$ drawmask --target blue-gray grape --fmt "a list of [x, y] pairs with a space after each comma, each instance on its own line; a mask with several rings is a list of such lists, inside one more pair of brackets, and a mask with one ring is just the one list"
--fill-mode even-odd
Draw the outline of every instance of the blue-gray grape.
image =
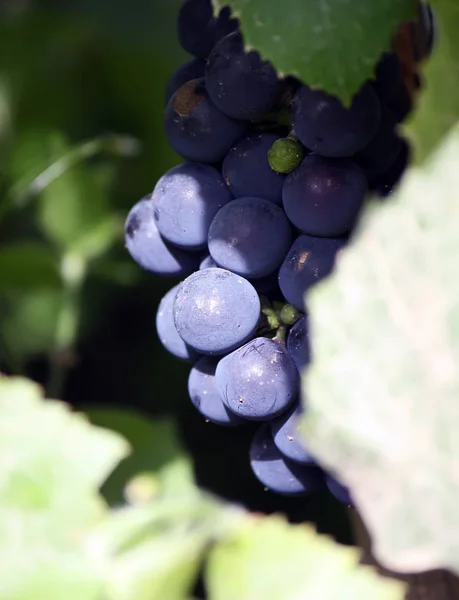
[[183, 281], [178, 291], [174, 306], [174, 318], [178, 333], [186, 343], [200, 353], [220, 355], [230, 352], [245, 342], [254, 335], [260, 318], [260, 302], [255, 289], [247, 280], [229, 271], [218, 268], [208, 268], [195, 272]]
[[180, 87], [186, 83], [192, 80], [204, 77], [205, 71], [205, 60], [194, 59], [182, 65], [178, 68], [170, 78], [166, 86], [165, 97], [165, 104], [167, 104], [171, 98]]
[[306, 495], [316, 492], [323, 486], [323, 474], [316, 466], [302, 465], [289, 460], [283, 456], [275, 445], [268, 424], [264, 424], [255, 434], [250, 450], [250, 464], [255, 475], [262, 484], [270, 490], [279, 494], [291, 496]]
[[193, 404], [203, 417], [208, 420], [221, 425], [229, 425], [233, 426], [243, 424], [245, 421], [227, 409], [220, 397], [217, 390], [215, 380], [215, 371], [220, 358], [209, 356], [202, 356], [193, 367], [190, 372], [188, 380], [188, 393]]
[[173, 310], [175, 300], [179, 285], [176, 285], [163, 297], [159, 305], [156, 316], [156, 329], [159, 340], [165, 349], [174, 356], [182, 360], [189, 361], [194, 361], [198, 359], [199, 355], [196, 351], [189, 347], [182, 339], [178, 333], [175, 324]]
[[272, 273], [279, 267], [291, 244], [292, 238], [291, 227], [282, 209], [273, 203], [259, 198], [247, 197], [234, 200], [218, 211], [209, 228], [208, 245], [210, 254], [218, 265], [245, 277], [254, 279], [263, 277]]
[[250, 420], [263, 420], [272, 419], [287, 409], [293, 403], [299, 388], [299, 377], [295, 365], [284, 347], [276, 341], [261, 337], [252, 340], [225, 357], [219, 362], [216, 373], [216, 380], [219, 393], [225, 405], [237, 415]]
[[354, 503], [349, 489], [342, 484], [336, 479], [330, 475], [328, 473], [325, 477], [325, 482], [328, 489], [333, 496], [339, 501], [344, 504], [352, 506]]
[[186, 162], [171, 169], [158, 180], [153, 193], [155, 219], [158, 229], [162, 236], [170, 242], [182, 248], [195, 250], [205, 248], [207, 244], [208, 231], [213, 218], [222, 207], [232, 199], [231, 194], [224, 182], [222, 176], [215, 168], [205, 164]]
[[300, 374], [302, 374], [305, 368], [309, 365], [311, 358], [311, 354], [309, 340], [308, 317], [304, 316], [297, 321], [291, 328], [288, 334], [286, 347]]
[[154, 204], [150, 196], [146, 196], [135, 205], [128, 214], [125, 224], [125, 240], [126, 246], [131, 256], [141, 267], [158, 275], [176, 277], [186, 276], [195, 271], [199, 263], [199, 257], [196, 253], [186, 252], [167, 243], [161, 236], [156, 225], [154, 214]]
[[302, 443], [299, 428], [299, 419], [303, 413], [301, 403], [297, 402], [290, 410], [271, 422], [270, 425], [274, 443], [283, 456], [295, 462], [304, 464], [316, 465], [316, 460]]

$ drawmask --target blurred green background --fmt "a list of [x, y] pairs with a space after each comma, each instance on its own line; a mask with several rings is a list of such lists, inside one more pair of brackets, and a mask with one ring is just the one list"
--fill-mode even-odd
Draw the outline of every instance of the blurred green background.
[[185, 389], [189, 367], [166, 354], [156, 338], [154, 327], [156, 309], [163, 294], [177, 282], [148, 275], [133, 263], [123, 245], [123, 222], [131, 206], [152, 189], [159, 175], [181, 160], [168, 148], [162, 126], [165, 84], [172, 73], [187, 57], [177, 44], [175, 22], [179, 0], [11, 0], [0, 1], [0, 369], [7, 374], [24, 374], [42, 383], [51, 396], [59, 397], [79, 408], [100, 405], [130, 406], [150, 414], [172, 414], [177, 421], [183, 438], [194, 459], [198, 479], [202, 486], [260, 512], [284, 511], [294, 521], [315, 519], [321, 530], [332, 533], [342, 541], [350, 540], [345, 510], [325, 492], [309, 500], [282, 498], [264, 491], [252, 475], [248, 461], [248, 448], [254, 427], [230, 430], [206, 423], [192, 408]]

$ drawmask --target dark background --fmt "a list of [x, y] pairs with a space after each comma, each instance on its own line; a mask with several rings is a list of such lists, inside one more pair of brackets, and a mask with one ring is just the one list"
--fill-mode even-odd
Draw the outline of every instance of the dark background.
[[[241, 502], [255, 511], [283, 511], [293, 520], [315, 520], [321, 529], [347, 542], [350, 535], [344, 508], [325, 492], [310, 499], [286, 499], [264, 491], [250, 471], [247, 452], [254, 427], [231, 430], [205, 423], [188, 401], [186, 384], [189, 366], [166, 354], [155, 336], [154, 317], [161, 297], [177, 281], [164, 280], [141, 271], [130, 259], [123, 245], [122, 223], [132, 205], [152, 189], [161, 174], [180, 160], [167, 145], [162, 128], [165, 85], [171, 73], [187, 58], [176, 41], [175, 22], [178, 0], [84, 0], [2, 1], [0, 7], [0, 359], [3, 372], [28, 375], [43, 384], [51, 392], [79, 408], [108, 405], [136, 407], [150, 414], [170, 414], [177, 420], [182, 438], [193, 457], [199, 484], [226, 498]], [[61, 240], [63, 231], [85, 233], [93, 224], [94, 206], [104, 205], [104, 216], [118, 216], [119, 226], [115, 237], [87, 259], [87, 274], [77, 298], [75, 334], [62, 346], [56, 333], [68, 295], [35, 261], [36, 253], [27, 252], [12, 260], [7, 250], [16, 245], [34, 243], [48, 250], [56, 271], [68, 249]], [[129, 158], [106, 152], [82, 161], [41, 194], [30, 195], [25, 202], [17, 191], [76, 144], [112, 132], [136, 137], [141, 143], [141, 152]], [[47, 227], [43, 213], [58, 223]], [[72, 201], [77, 208], [68, 211]], [[54, 236], [53, 227], [62, 233]]]

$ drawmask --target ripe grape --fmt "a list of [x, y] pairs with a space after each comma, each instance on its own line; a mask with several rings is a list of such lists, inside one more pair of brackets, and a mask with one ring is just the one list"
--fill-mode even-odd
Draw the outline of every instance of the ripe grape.
[[209, 228], [213, 218], [222, 207], [232, 199], [231, 194], [219, 172], [213, 167], [204, 164], [185, 162], [171, 169], [159, 179], [153, 192], [154, 208], [154, 215], [158, 229], [162, 236], [173, 244], [186, 249], [201, 249], [206, 247]]
[[268, 153], [274, 142], [282, 138], [279, 134], [271, 133], [253, 133], [241, 139], [231, 149], [223, 161], [223, 176], [232, 193], [236, 198], [250, 196], [262, 198], [278, 204], [282, 204], [282, 189], [286, 175], [275, 172], [268, 163]]
[[288, 411], [270, 423], [274, 443], [283, 456], [297, 463], [316, 465], [315, 459], [305, 447], [301, 440], [299, 428], [299, 419], [303, 413], [301, 403], [298, 402]]
[[180, 66], [171, 77], [166, 85], [165, 98], [165, 103], [166, 105], [178, 89], [184, 84], [192, 80], [204, 77], [205, 71], [205, 60], [194, 59]]
[[272, 273], [279, 267], [291, 244], [292, 238], [291, 227], [283, 211], [273, 203], [259, 198], [249, 197], [234, 200], [218, 211], [209, 228], [208, 243], [209, 251], [212, 257], [218, 265], [245, 277], [254, 279], [266, 276]]
[[207, 255], [201, 262], [199, 266], [199, 270], [202, 270], [207, 268], [211, 268], [218, 267], [216, 263], [210, 255]]
[[403, 138], [402, 143], [402, 148], [394, 164], [383, 174], [372, 183], [371, 190], [378, 196], [384, 198], [389, 196], [399, 184], [404, 174], [410, 158], [411, 150], [407, 142]]
[[150, 196], [145, 196], [130, 210], [125, 223], [125, 238], [126, 246], [131, 256], [141, 267], [158, 275], [179, 277], [188, 275], [194, 271], [199, 263], [199, 256], [194, 253], [187, 253], [180, 249], [170, 245], [160, 236], [154, 217], [154, 204]]
[[349, 232], [354, 225], [364, 201], [368, 186], [365, 176], [361, 168], [355, 163], [347, 159], [338, 159], [323, 157], [313, 153], [305, 158], [299, 168], [288, 175], [283, 188], [283, 203], [284, 209], [290, 221], [301, 231], [309, 235], [317, 236], [336, 237]]
[[291, 304], [300, 311], [304, 311], [304, 297], [307, 290], [332, 272], [337, 254], [344, 246], [347, 240], [343, 238], [323, 238], [301, 235], [294, 242], [279, 270], [279, 285], [284, 298]]
[[184, 341], [200, 353], [218, 355], [230, 352], [248, 340], [255, 332], [260, 316], [260, 302], [254, 287], [245, 279], [229, 271], [218, 268], [209, 268], [195, 272], [183, 281], [178, 291], [174, 306], [174, 316], [177, 330]]
[[284, 458], [274, 443], [268, 424], [264, 424], [255, 435], [250, 450], [250, 464], [255, 475], [264, 486], [272, 491], [282, 495], [306, 495], [317, 491], [323, 484], [323, 476], [320, 470], [313, 466], [299, 464]]
[[173, 149], [180, 155], [187, 160], [212, 164], [222, 160], [236, 141], [244, 135], [247, 127], [246, 123], [232, 119], [219, 110], [210, 100], [205, 87], [203, 79], [196, 79], [183, 84], [172, 97], [166, 107], [164, 124], [166, 136]]
[[368, 146], [354, 156], [354, 160], [363, 170], [368, 180], [372, 181], [390, 169], [397, 159], [399, 154], [402, 150], [403, 142], [401, 137], [397, 134], [396, 127], [396, 120], [390, 110], [383, 106], [380, 124], [377, 133]]
[[209, 54], [215, 45], [221, 38], [238, 29], [238, 20], [231, 18], [229, 7], [224, 7], [220, 12], [218, 17], [214, 17], [212, 5], [210, 0], [185, 0], [180, 10], [178, 20], [178, 35], [181, 46], [189, 53], [199, 58], [205, 59]]
[[366, 83], [354, 98], [352, 104], [349, 108], [345, 108], [337, 98], [319, 90], [314, 90], [305, 85], [298, 91], [293, 104], [293, 124], [296, 135], [307, 148], [321, 155], [331, 157], [349, 157], [365, 147], [376, 133], [380, 118], [380, 102], [371, 85]]
[[382, 55], [376, 67], [375, 73], [375, 77], [372, 82], [373, 87], [379, 98], [384, 103], [391, 100], [404, 84], [403, 79], [402, 67], [399, 58], [395, 52], [387, 52]]
[[304, 316], [297, 321], [291, 328], [288, 334], [286, 347], [288, 352], [293, 360], [300, 374], [302, 374], [304, 370], [309, 364], [311, 359], [310, 350], [308, 326], [308, 317]]
[[339, 501], [343, 503], [351, 506], [354, 504], [349, 489], [343, 485], [337, 480], [333, 477], [327, 474], [325, 478], [326, 485], [331, 494]]
[[235, 32], [220, 40], [211, 53], [207, 62], [205, 79], [208, 92], [211, 99], [218, 108], [227, 115], [236, 119], [251, 120], [260, 116], [271, 107], [276, 98], [279, 88], [277, 73], [269, 61], [263, 61], [258, 53], [254, 51], [247, 52], [244, 48], [243, 38], [239, 32]]
[[221, 399], [216, 388], [215, 377], [215, 371], [220, 358], [208, 356], [202, 356], [193, 367], [190, 372], [188, 380], [188, 392], [191, 400], [196, 409], [207, 419], [215, 423], [222, 425], [239, 425], [244, 423], [244, 420], [240, 418], [226, 408]]
[[299, 383], [299, 376], [294, 363], [283, 346], [274, 340], [259, 337], [252, 340], [225, 357], [219, 362], [216, 373], [217, 388], [225, 405], [236, 414], [247, 419], [256, 420], [271, 419], [286, 410], [293, 401], [298, 391]]
[[159, 305], [156, 316], [156, 329], [158, 337], [161, 343], [167, 351], [179, 359], [189, 361], [195, 361], [200, 355], [185, 343], [179, 335], [175, 326], [173, 310], [175, 300], [179, 285], [176, 285], [163, 297]]

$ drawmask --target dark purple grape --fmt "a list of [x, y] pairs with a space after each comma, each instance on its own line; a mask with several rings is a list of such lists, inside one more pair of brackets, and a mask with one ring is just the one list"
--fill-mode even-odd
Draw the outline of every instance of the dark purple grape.
[[288, 218], [300, 231], [312, 236], [336, 237], [349, 232], [353, 227], [364, 201], [368, 186], [366, 178], [361, 168], [355, 163], [347, 159], [337, 159], [324, 157], [314, 153], [307, 156], [298, 168], [287, 176], [283, 189], [283, 206]]
[[285, 180], [285, 176], [274, 171], [268, 163], [268, 152], [275, 141], [282, 138], [279, 134], [272, 133], [253, 133], [240, 139], [236, 145], [232, 147], [223, 162], [222, 170], [224, 179], [235, 197], [254, 196], [280, 204], [282, 203], [282, 188]]
[[165, 99], [166, 106], [170, 99], [182, 85], [192, 80], [204, 77], [205, 71], [205, 60], [194, 59], [180, 66], [171, 77], [166, 86]]
[[274, 67], [267, 61], [263, 61], [258, 53], [254, 51], [247, 52], [244, 48], [243, 38], [239, 32], [235, 32], [222, 39], [215, 47], [211, 53], [208, 60], [205, 79], [208, 92], [211, 99], [218, 108], [227, 115], [235, 119], [250, 120], [257, 118], [270, 108], [276, 99], [279, 87], [279, 81]]
[[166, 137], [174, 150], [187, 160], [212, 164], [221, 161], [226, 155], [233, 144], [244, 135], [247, 125], [243, 122], [235, 120], [222, 113], [210, 100], [205, 88], [203, 79], [196, 79], [184, 84], [171, 98], [166, 108], [164, 121]]
[[402, 148], [394, 164], [383, 174], [372, 183], [371, 189], [375, 195], [384, 198], [388, 197], [398, 186], [402, 178], [409, 163], [411, 152], [410, 147], [406, 140], [402, 140]]
[[304, 296], [309, 288], [327, 276], [332, 272], [337, 254], [346, 245], [346, 238], [323, 238], [301, 235], [296, 239], [279, 270], [279, 285], [284, 298], [291, 304], [300, 311], [304, 311]]
[[354, 156], [353, 159], [363, 170], [369, 181], [373, 181], [384, 173], [387, 172], [397, 159], [402, 150], [403, 144], [402, 138], [398, 134], [396, 130], [397, 123], [395, 118], [389, 109], [382, 105], [382, 115], [379, 128], [375, 136], [368, 145], [368, 146]]
[[398, 55], [394, 52], [383, 53], [377, 65], [375, 71], [375, 76], [372, 82], [373, 87], [377, 94], [380, 100], [384, 103], [391, 100], [404, 84], [401, 64]]
[[274, 444], [268, 424], [264, 424], [255, 435], [250, 450], [250, 463], [253, 471], [258, 480], [268, 489], [281, 495], [294, 496], [308, 495], [317, 491], [323, 486], [323, 476], [321, 470], [314, 466], [298, 464], [285, 458]]
[[231, 18], [231, 13], [229, 7], [225, 6], [216, 18], [214, 15], [211, 0], [185, 0], [180, 10], [178, 20], [178, 35], [181, 46], [189, 53], [199, 58], [203, 59], [207, 58], [215, 45], [221, 38], [237, 30], [239, 25], [237, 19]]
[[348, 488], [343, 485], [337, 480], [333, 477], [327, 474], [325, 478], [326, 485], [331, 494], [340, 502], [347, 505], [353, 505], [354, 503], [352, 497]]
[[293, 122], [295, 134], [306, 147], [319, 154], [330, 157], [349, 157], [364, 148], [374, 136], [378, 128], [380, 117], [380, 102], [374, 90], [370, 84], [366, 84], [357, 94], [349, 108], [345, 108], [337, 98], [319, 90], [314, 90], [305, 85], [300, 89], [295, 97], [293, 105]]

